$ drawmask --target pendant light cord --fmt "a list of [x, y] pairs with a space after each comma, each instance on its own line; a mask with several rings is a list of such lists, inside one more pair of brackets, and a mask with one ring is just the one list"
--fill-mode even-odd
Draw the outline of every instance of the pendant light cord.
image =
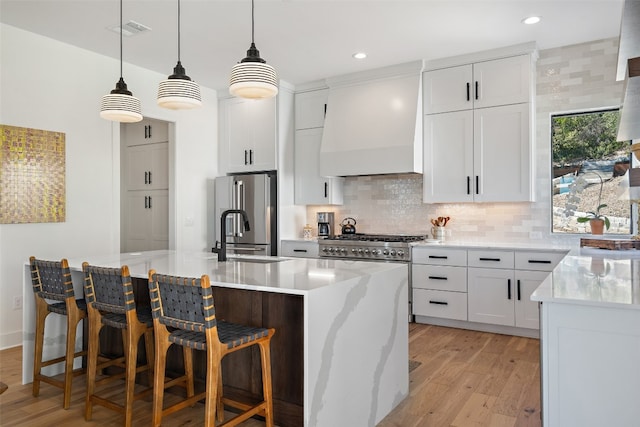
[[122, 80], [123, 76], [123, 0], [120, 0], [120, 77]]
[[253, 45], [254, 43], [254, 0], [252, 0], [251, 4], [252, 4], [251, 12], [252, 16], [251, 24], [252, 26], [252, 37], [251, 41]]
[[178, 0], [178, 9], [177, 13], [178, 21], [178, 35], [177, 39], [178, 43], [178, 62], [180, 62], [180, 19], [180, 0]]

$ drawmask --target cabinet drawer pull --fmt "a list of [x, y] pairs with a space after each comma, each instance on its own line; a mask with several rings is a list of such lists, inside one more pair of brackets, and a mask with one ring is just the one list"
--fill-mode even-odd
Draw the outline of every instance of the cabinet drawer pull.
[[517, 298], [519, 302], [521, 299], [521, 281], [519, 280], [517, 280]]
[[471, 194], [470, 183], [471, 185], [471, 180], [470, 176], [467, 176], [467, 193], [468, 195]]
[[475, 81], [475, 99], [478, 100], [479, 98], [479, 82], [477, 81]]
[[244, 164], [247, 165], [248, 163], [248, 151], [246, 150], [244, 150]]
[[428, 276], [428, 279], [433, 280], [448, 280], [448, 278], [447, 277], [435, 276]]
[[293, 252], [305, 253], [309, 252], [305, 249], [294, 249]]
[[145, 171], [145, 175], [144, 182], [146, 184], [148, 184], [148, 173], [149, 172]]
[[430, 304], [443, 305], [448, 305], [448, 302], [440, 301], [430, 300], [429, 302]]
[[253, 150], [249, 150], [249, 163], [252, 164], [253, 164]]
[[152, 184], [152, 173], [150, 170], [148, 173], [148, 184]]
[[508, 299], [511, 300], [511, 279], [508, 279], [507, 282], [508, 295]]
[[150, 210], [152, 207], [152, 196], [149, 196], [148, 200], [149, 198], [148, 206]]
[[448, 257], [446, 256], [430, 255], [427, 257], [430, 259], [448, 259]]
[[326, 181], [324, 184], [324, 197], [327, 198], [328, 196], [328, 184]]
[[327, 107], [327, 103], [325, 103], [324, 106], [324, 116], [326, 119]]
[[148, 138], [151, 138], [152, 136], [152, 125], [148, 125]]
[[476, 194], [479, 194], [479, 177], [477, 174], [475, 177], [475, 184], [476, 190]]
[[480, 257], [479, 260], [482, 261], [486, 261], [499, 262], [502, 260], [499, 258], [494, 258]]
[[528, 260], [528, 263], [537, 264], [551, 264], [551, 261], [549, 260], [530, 260], [532, 259]]
[[470, 101], [470, 84], [468, 81], [466, 84], [466, 95], [467, 101]]

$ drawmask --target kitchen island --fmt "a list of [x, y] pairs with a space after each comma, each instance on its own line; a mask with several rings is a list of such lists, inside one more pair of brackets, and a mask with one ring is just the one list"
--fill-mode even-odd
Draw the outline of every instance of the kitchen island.
[[640, 359], [640, 251], [611, 251], [591, 249], [572, 250], [535, 291], [530, 298], [541, 303], [541, 365], [543, 426], [552, 427], [577, 426], [586, 427], [599, 427], [604, 425], [627, 426], [638, 425], [640, 410], [637, 399], [640, 388], [640, 370], [638, 366]]
[[[217, 316], [229, 321], [248, 320], [255, 326], [276, 327], [276, 333], [272, 341], [272, 356], [274, 407], [276, 423], [281, 426], [374, 426], [408, 395], [408, 330], [407, 326], [408, 264], [315, 259], [239, 257], [218, 264], [216, 254], [161, 251], [94, 256], [69, 260], [76, 296], [82, 294], [81, 262], [108, 267], [128, 265], [136, 288], [136, 300], [144, 301], [149, 268], [159, 273], [193, 277], [209, 274], [213, 286]], [[28, 265], [25, 265], [24, 307], [23, 382], [31, 382], [34, 338], [34, 306]], [[49, 316], [45, 339], [45, 357], [61, 354], [64, 340], [64, 327], [61, 317]], [[247, 374], [225, 360], [224, 373], [225, 390], [251, 395], [254, 391]]]

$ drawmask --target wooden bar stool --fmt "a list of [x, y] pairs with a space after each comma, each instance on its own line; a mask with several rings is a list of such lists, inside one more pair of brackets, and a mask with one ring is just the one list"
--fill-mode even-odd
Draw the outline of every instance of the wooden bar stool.
[[[35, 398], [39, 395], [41, 381], [63, 389], [63, 408], [68, 409], [70, 405], [72, 382], [73, 377], [84, 373], [84, 369], [73, 370], [74, 358], [86, 355], [87, 351], [76, 351], [75, 347], [77, 324], [87, 316], [85, 299], [75, 299], [70, 270], [67, 260], [63, 258], [60, 262], [40, 260], [32, 256], [30, 260], [30, 265], [32, 284], [35, 297], [36, 315], [34, 359], [32, 393]], [[51, 312], [66, 316], [67, 324], [65, 356], [43, 361], [43, 349], [45, 325], [46, 318]], [[63, 381], [41, 374], [41, 368], [63, 362], [65, 363]]]
[[[265, 417], [267, 427], [273, 427], [273, 422], [270, 347], [270, 341], [276, 330], [235, 324], [216, 320], [213, 297], [209, 277], [205, 274], [200, 279], [160, 275], [153, 270], [149, 271], [149, 288], [155, 332], [156, 353], [152, 426], [160, 426], [162, 417], [192, 404], [205, 397], [205, 427], [214, 427], [216, 415], [221, 423], [224, 419], [224, 404], [244, 411], [217, 427], [234, 426], [255, 415], [261, 415]], [[195, 396], [189, 396], [183, 401], [163, 409], [163, 393], [168, 384], [164, 378], [167, 350], [173, 343], [188, 349], [191, 360], [191, 349], [207, 351], [207, 367], [205, 391]], [[255, 405], [249, 405], [222, 397], [221, 360], [228, 354], [252, 345], [258, 345], [260, 349], [262, 370], [263, 400]], [[193, 369], [185, 374], [193, 378]]]
[[[153, 343], [153, 321], [148, 307], [136, 308], [130, 274], [127, 265], [120, 268], [109, 268], [92, 266], [85, 262], [83, 266], [89, 323], [88, 358], [87, 367], [87, 387], [85, 405], [85, 418], [88, 422], [92, 417], [93, 403], [98, 404], [124, 414], [125, 418], [124, 426], [128, 427], [132, 426], [133, 402], [152, 393], [154, 352]], [[98, 364], [99, 346], [99, 334], [103, 326], [109, 326], [122, 330], [124, 357]], [[111, 399], [96, 394], [95, 388], [122, 378], [125, 378], [124, 404], [120, 404]], [[149, 387], [138, 394], [134, 393], [136, 373], [148, 371]], [[113, 365], [124, 367], [125, 372], [96, 379], [97, 371]], [[144, 334], [147, 364], [137, 367], [138, 343]]]

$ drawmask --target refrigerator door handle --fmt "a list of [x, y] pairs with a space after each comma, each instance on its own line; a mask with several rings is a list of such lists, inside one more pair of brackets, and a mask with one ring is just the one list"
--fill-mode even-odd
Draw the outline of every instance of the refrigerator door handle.
[[[234, 204], [233, 208], [238, 209], [245, 210], [245, 200], [244, 181], [238, 179], [235, 183], [234, 192], [235, 190], [234, 199]], [[234, 225], [234, 229], [233, 227], [235, 237], [243, 237], [243, 223], [241, 220], [240, 214], [232, 214]]]

